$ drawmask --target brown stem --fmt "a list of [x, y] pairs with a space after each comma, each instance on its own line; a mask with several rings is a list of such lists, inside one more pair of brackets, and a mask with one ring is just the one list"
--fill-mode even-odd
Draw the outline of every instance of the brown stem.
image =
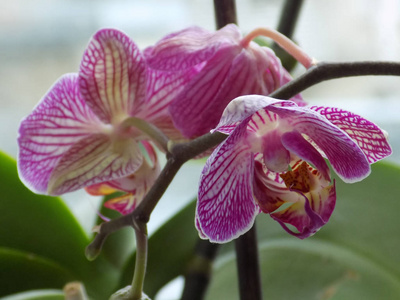
[[223, 27], [228, 24], [232, 23], [237, 24], [237, 20], [236, 9], [235, 0], [214, 0], [214, 5], [215, 17], [217, 28], [218, 29], [219, 29]]
[[219, 248], [219, 244], [213, 244], [208, 241], [199, 239], [196, 245], [193, 256], [189, 263], [185, 276], [185, 282], [184, 289], [182, 295], [181, 300], [199, 300], [204, 299], [205, 292], [211, 277], [212, 269], [212, 264]]
[[303, 0], [286, 0], [283, 8], [281, 14], [279, 22], [277, 29], [278, 31], [289, 38], [290, 38], [294, 35], [293, 34], [298, 18], [303, 2]]
[[261, 278], [260, 273], [258, 253], [258, 245], [256, 235], [255, 223], [252, 228], [246, 233], [235, 240], [236, 257], [238, 272], [240, 299], [245, 300], [262, 300]]
[[359, 76], [379, 75], [380, 76], [400, 76], [400, 63], [396, 62], [384, 62], [365, 61], [361, 62], [349, 62], [337, 63], [321, 62], [310, 68], [302, 75], [276, 90], [268, 96], [279, 99], [288, 99], [312, 86], [324, 81], [341, 78]]

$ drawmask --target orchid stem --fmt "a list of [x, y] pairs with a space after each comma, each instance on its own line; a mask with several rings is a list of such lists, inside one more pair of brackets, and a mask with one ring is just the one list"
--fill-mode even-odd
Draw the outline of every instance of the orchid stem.
[[132, 126], [138, 129], [149, 136], [151, 138], [158, 143], [159, 146], [166, 152], [167, 152], [169, 139], [168, 138], [162, 131], [155, 126], [153, 124], [149, 123], [142, 119], [134, 117], [130, 117], [123, 121], [122, 127], [128, 126]]
[[306, 54], [302, 48], [297, 45], [291, 40], [282, 34], [272, 29], [266, 28], [257, 28], [246, 35], [243, 39], [241, 43], [243, 47], [247, 47], [254, 38], [258, 36], [262, 36], [270, 38], [274, 41], [291, 55], [298, 61], [307, 69], [308, 69], [315, 64], [315, 60]]
[[284, 7], [282, 11], [277, 29], [278, 31], [279, 32], [289, 38], [292, 38], [296, 23], [303, 3], [303, 0], [286, 0], [285, 3]]
[[236, 258], [237, 264], [238, 274], [240, 295], [240, 299], [243, 300], [249, 299], [254, 300], [262, 300], [261, 278], [260, 273], [258, 253], [258, 247], [256, 234], [255, 223], [252, 228], [242, 236], [235, 240], [235, 245], [237, 260]]
[[185, 283], [184, 288], [182, 294], [181, 300], [203, 300], [206, 292], [207, 287], [211, 277], [212, 271], [212, 265], [218, 251], [220, 244], [215, 244], [205, 240], [198, 239], [198, 241], [195, 247], [193, 257], [189, 262], [187, 266], [187, 270], [185, 276]]
[[348, 77], [365, 76], [373, 75], [376, 76], [400, 76], [400, 62], [397, 62], [362, 61], [364, 62], [343, 62], [339, 63], [325, 62], [320, 62], [305, 72], [305, 73], [276, 90], [269, 95], [271, 97], [284, 100], [288, 99], [309, 88], [319, 83], [330, 80]]
[[136, 244], [136, 258], [134, 274], [131, 289], [131, 300], [140, 300], [142, 297], [143, 287], [146, 269], [147, 261], [147, 250], [148, 246], [147, 227], [145, 223], [139, 223], [138, 228], [135, 228]]
[[231, 23], [237, 24], [237, 18], [235, 0], [214, 0], [214, 7], [216, 24], [217, 29], [219, 29]]

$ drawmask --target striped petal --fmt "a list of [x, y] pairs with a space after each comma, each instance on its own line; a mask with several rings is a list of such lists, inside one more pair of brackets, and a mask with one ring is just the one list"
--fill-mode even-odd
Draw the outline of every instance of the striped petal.
[[177, 71], [192, 67], [210, 59], [222, 48], [238, 44], [241, 38], [240, 31], [236, 25], [230, 24], [216, 32], [210, 32], [204, 29], [197, 27], [190, 27], [183, 30], [166, 36], [153, 46], [146, 49], [144, 53], [147, 61], [151, 68], [160, 70]]
[[145, 141], [141, 141], [140, 143], [144, 148], [143, 153], [145, 158], [141, 166], [132, 174], [128, 176], [114, 180], [108, 182], [109, 185], [118, 190], [127, 192], [132, 193], [138, 196], [144, 197], [147, 192], [151, 187], [157, 178], [160, 172], [160, 165], [158, 159], [157, 154], [153, 146], [149, 142]]
[[282, 143], [286, 149], [295, 154], [300, 158], [308, 162], [312, 163], [317, 170], [322, 173], [323, 177], [330, 182], [330, 171], [328, 166], [325, 160], [319, 152], [307, 141], [304, 138], [298, 131], [294, 131], [292, 132], [287, 132], [282, 135], [281, 139]]
[[171, 114], [176, 127], [188, 138], [201, 135], [208, 132], [217, 124], [225, 105], [227, 104], [226, 99], [219, 98], [219, 92], [221, 87], [224, 83], [229, 73], [231, 67], [231, 63], [239, 50], [235, 48], [224, 48], [219, 51], [217, 55], [210, 59], [197, 75], [193, 77], [191, 81], [186, 84], [185, 88], [176, 98], [172, 103], [170, 107]]
[[147, 94], [145, 103], [140, 108], [140, 110], [135, 111], [135, 116], [145, 120], [153, 124], [162, 131], [170, 138], [176, 140], [183, 139], [182, 133], [174, 126], [169, 110], [169, 107], [171, 103], [176, 97], [185, 87], [185, 85], [199, 72], [195, 67], [184, 71], [174, 72], [170, 72], [148, 69], [147, 76]]
[[[286, 231], [295, 236], [302, 239], [307, 237], [318, 231], [323, 225], [327, 223], [334, 209], [336, 199], [335, 186], [330, 184], [318, 171], [309, 166], [303, 161], [299, 161], [293, 166], [293, 170], [285, 173], [278, 177], [276, 173], [264, 171], [260, 163], [256, 164], [255, 196], [262, 211], [270, 214], [272, 218], [279, 222]], [[285, 203], [289, 206], [280, 210], [278, 209]], [[296, 231], [289, 228], [289, 225], [294, 227]]]
[[[281, 61], [271, 49], [266, 47], [261, 47], [262, 51], [264, 51], [268, 57], [269, 64], [267, 69], [263, 72], [263, 82], [266, 86], [267, 93], [263, 95], [267, 95], [292, 80], [290, 73], [282, 66]], [[289, 99], [294, 102], [299, 106], [305, 106], [306, 104], [301, 95], [298, 94], [293, 97]], [[254, 43], [251, 43], [251, 48], [260, 47]]]
[[19, 145], [18, 164], [18, 170], [21, 180], [33, 191], [37, 193], [46, 193], [50, 176], [54, 169], [65, 154], [74, 144], [94, 133], [104, 131], [104, 126], [97, 117], [86, 104], [80, 95], [77, 74], [67, 74], [60, 78], [43, 98], [30, 115], [25, 118], [21, 123], [19, 130], [18, 145]]
[[[208, 122], [200, 122], [203, 126], [203, 131], [206, 132], [213, 128], [218, 124], [225, 109], [231, 100], [239, 96], [253, 94], [262, 95], [266, 95], [275, 89], [277, 82], [269, 83], [264, 82], [264, 73], [272, 73], [268, 68], [269, 64], [269, 57], [261, 49], [255, 48], [260, 51], [255, 51], [255, 49], [250, 48], [248, 49], [242, 49], [235, 57], [231, 64], [230, 69], [214, 98], [208, 99], [208, 105], [203, 108], [199, 111], [195, 108], [197, 112], [198, 118], [202, 118]], [[242, 115], [242, 120], [249, 115]], [[205, 98], [201, 100], [205, 102], [207, 99]], [[257, 106], [253, 104], [252, 107], [254, 108]]]
[[385, 132], [373, 123], [356, 114], [337, 108], [313, 106], [309, 108], [326, 117], [330, 122], [338, 127], [348, 134], [358, 145], [367, 157], [369, 163], [371, 164], [388, 156], [393, 152], [388, 142]]
[[105, 203], [105, 207], [116, 210], [122, 214], [128, 214], [134, 210], [144, 197], [152, 186], [160, 173], [160, 163], [159, 165], [157, 154], [152, 144], [146, 141], [141, 141], [138, 146], [143, 146], [143, 153], [145, 158], [140, 168], [133, 173], [125, 177], [93, 185], [85, 188], [88, 193], [94, 195], [107, 195], [113, 192], [120, 191], [128, 192], [127, 193], [119, 197], [114, 198]]
[[267, 123], [276, 122], [275, 118], [273, 119], [273, 114], [269, 114], [262, 111], [261, 110], [271, 105], [278, 106], [297, 106], [293, 101], [285, 101], [259, 95], [247, 95], [238, 97], [232, 100], [225, 109], [217, 126], [213, 131], [219, 131], [228, 134], [236, 127], [238, 123], [242, 121], [249, 116], [254, 115], [250, 121], [250, 124], [255, 131], [262, 127]]
[[[335, 186], [333, 185], [323, 188], [318, 191], [311, 192], [307, 195], [300, 192], [297, 193], [304, 199], [293, 204], [289, 207], [276, 213], [272, 213], [271, 216], [274, 220], [278, 221], [283, 228], [289, 233], [301, 239], [306, 238], [314, 234], [323, 226], [327, 223], [334, 209], [336, 201], [336, 195]], [[294, 226], [296, 228], [297, 232], [289, 228], [287, 224]]]
[[77, 142], [66, 152], [52, 172], [48, 185], [48, 194], [55, 195], [59, 195], [99, 183], [109, 181], [127, 176], [135, 172], [142, 165], [143, 157], [135, 141], [129, 139], [112, 141], [108, 135], [102, 134], [94, 134]]
[[104, 203], [105, 207], [119, 212], [124, 215], [131, 213], [137, 206], [141, 198], [136, 195], [131, 193], [128, 193], [112, 199]]
[[85, 52], [81, 63], [79, 75], [80, 77], [79, 81], [81, 93], [87, 103], [101, 120], [106, 123], [116, 123], [129, 115], [133, 115], [134, 111], [144, 102], [145, 93], [146, 67], [141, 52], [129, 37], [119, 31], [111, 29], [104, 29], [99, 31], [94, 35]]
[[279, 115], [281, 123], [287, 122], [287, 126], [302, 134], [307, 135], [324, 153], [330, 162], [336, 173], [346, 182], [356, 182], [361, 180], [368, 176], [370, 172], [370, 165], [365, 155], [358, 145], [350, 138], [348, 134], [330, 122], [324, 117], [316, 112], [305, 107], [270, 107], [267, 109]]
[[255, 218], [259, 211], [258, 207], [254, 201], [252, 193], [253, 167], [253, 154], [246, 140], [246, 123], [238, 127], [213, 153], [208, 160], [203, 170], [200, 180], [200, 185], [196, 213], [196, 222], [201, 236], [206, 236], [211, 242], [224, 243], [236, 238], [249, 230], [253, 225]]

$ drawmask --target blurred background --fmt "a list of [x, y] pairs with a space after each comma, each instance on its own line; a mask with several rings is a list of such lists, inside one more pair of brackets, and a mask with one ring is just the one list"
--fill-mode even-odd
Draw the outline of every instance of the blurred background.
[[[0, 16], [0, 149], [15, 158], [17, 154], [16, 138], [20, 120], [29, 113], [55, 81], [64, 73], [77, 72], [83, 52], [92, 34], [101, 28], [108, 27], [118, 28], [126, 33], [142, 48], [154, 43], [166, 34], [195, 24], [213, 31], [215, 26], [212, 0], [165, 0], [161, 1], [119, 0], [0, 0], [1, 5]], [[400, 0], [347, 0], [325, 1], [309, 0], [304, 3], [293, 38], [312, 56], [321, 61], [400, 60]], [[400, 78], [390, 77], [364, 77], [330, 81], [311, 88], [302, 94], [308, 103], [342, 107], [366, 117], [388, 131], [394, 152], [388, 160], [400, 163]], [[184, 167], [156, 209], [149, 224], [150, 233], [196, 194], [198, 178], [202, 166], [201, 162], [193, 162]], [[276, 27], [284, 0], [237, 0], [238, 23], [245, 34], [256, 27]], [[91, 198], [81, 191], [64, 196], [66, 201], [88, 232], [91, 228], [99, 199]], [[302, 67], [297, 67], [294, 72], [295, 77], [305, 71]]]

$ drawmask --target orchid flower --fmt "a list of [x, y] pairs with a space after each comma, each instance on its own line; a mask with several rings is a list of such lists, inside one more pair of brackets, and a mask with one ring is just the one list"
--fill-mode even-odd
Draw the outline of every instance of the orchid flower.
[[[129, 202], [126, 207], [119, 207], [119, 211], [129, 211], [153, 182], [158, 174], [159, 168], [153, 147], [148, 141], [152, 141], [161, 148], [166, 148], [167, 139], [165, 135], [176, 136], [178, 131], [173, 127], [168, 111], [168, 106], [174, 95], [173, 91], [179, 92], [180, 86], [194, 74], [194, 70], [174, 74], [148, 68], [141, 52], [131, 39], [121, 32], [111, 29], [103, 29], [96, 33], [89, 43], [83, 57], [78, 74], [68, 74], [61, 77], [47, 93], [29, 116], [24, 119], [20, 125], [18, 142], [19, 146], [18, 169], [21, 180], [33, 191], [41, 194], [58, 195], [86, 187], [93, 193], [101, 193], [105, 190], [96, 186], [101, 183], [135, 195], [135, 200]], [[144, 155], [151, 156], [150, 163], [146, 163]]]
[[[242, 95], [252, 94], [267, 95], [279, 87], [291, 80], [289, 73], [283, 68], [279, 59], [270, 48], [260, 46], [251, 40], [260, 34], [271, 37], [308, 68], [312, 65], [312, 60], [287, 38], [280, 34], [271, 30], [263, 29], [256, 30], [243, 37], [236, 25], [230, 24], [215, 32], [210, 32], [198, 27], [192, 27], [166, 36], [153, 46], [148, 48], [144, 52], [148, 64], [153, 68], [158, 70], [181, 71], [196, 68], [197, 73], [176, 96], [170, 107], [170, 111], [175, 125], [185, 136], [190, 138], [204, 134], [208, 132], [217, 125], [223, 111], [231, 100]], [[300, 105], [306, 105], [299, 94], [292, 99]]]
[[123, 192], [123, 194], [105, 202], [103, 206], [118, 211], [124, 215], [131, 213], [137, 206], [147, 193], [157, 178], [161, 169], [158, 160], [157, 154], [153, 146], [148, 141], [140, 141], [139, 144], [143, 146], [145, 149], [144, 153], [148, 155], [148, 159], [144, 159], [142, 164], [139, 169], [132, 174], [126, 177], [106, 182], [99, 183], [85, 188], [86, 192], [95, 196], [100, 196], [109, 195], [118, 192]]
[[[328, 159], [333, 169], [343, 181], [350, 183], [359, 181], [368, 176], [371, 164], [391, 154], [391, 150], [384, 131], [371, 122], [353, 113], [337, 108], [315, 106], [307, 107], [299, 107], [295, 102], [279, 100], [263, 96], [250, 95], [236, 98], [226, 108], [215, 130], [230, 135], [218, 147], [209, 158], [202, 172], [196, 214], [196, 225], [201, 237], [206, 238], [213, 242], [224, 243], [236, 238], [250, 229], [254, 222], [256, 215], [261, 211], [269, 214], [283, 226], [286, 231], [300, 238], [305, 238], [313, 234], [327, 222], [334, 208], [336, 197], [335, 189], [325, 158]], [[291, 206], [282, 209], [284, 203]]]

